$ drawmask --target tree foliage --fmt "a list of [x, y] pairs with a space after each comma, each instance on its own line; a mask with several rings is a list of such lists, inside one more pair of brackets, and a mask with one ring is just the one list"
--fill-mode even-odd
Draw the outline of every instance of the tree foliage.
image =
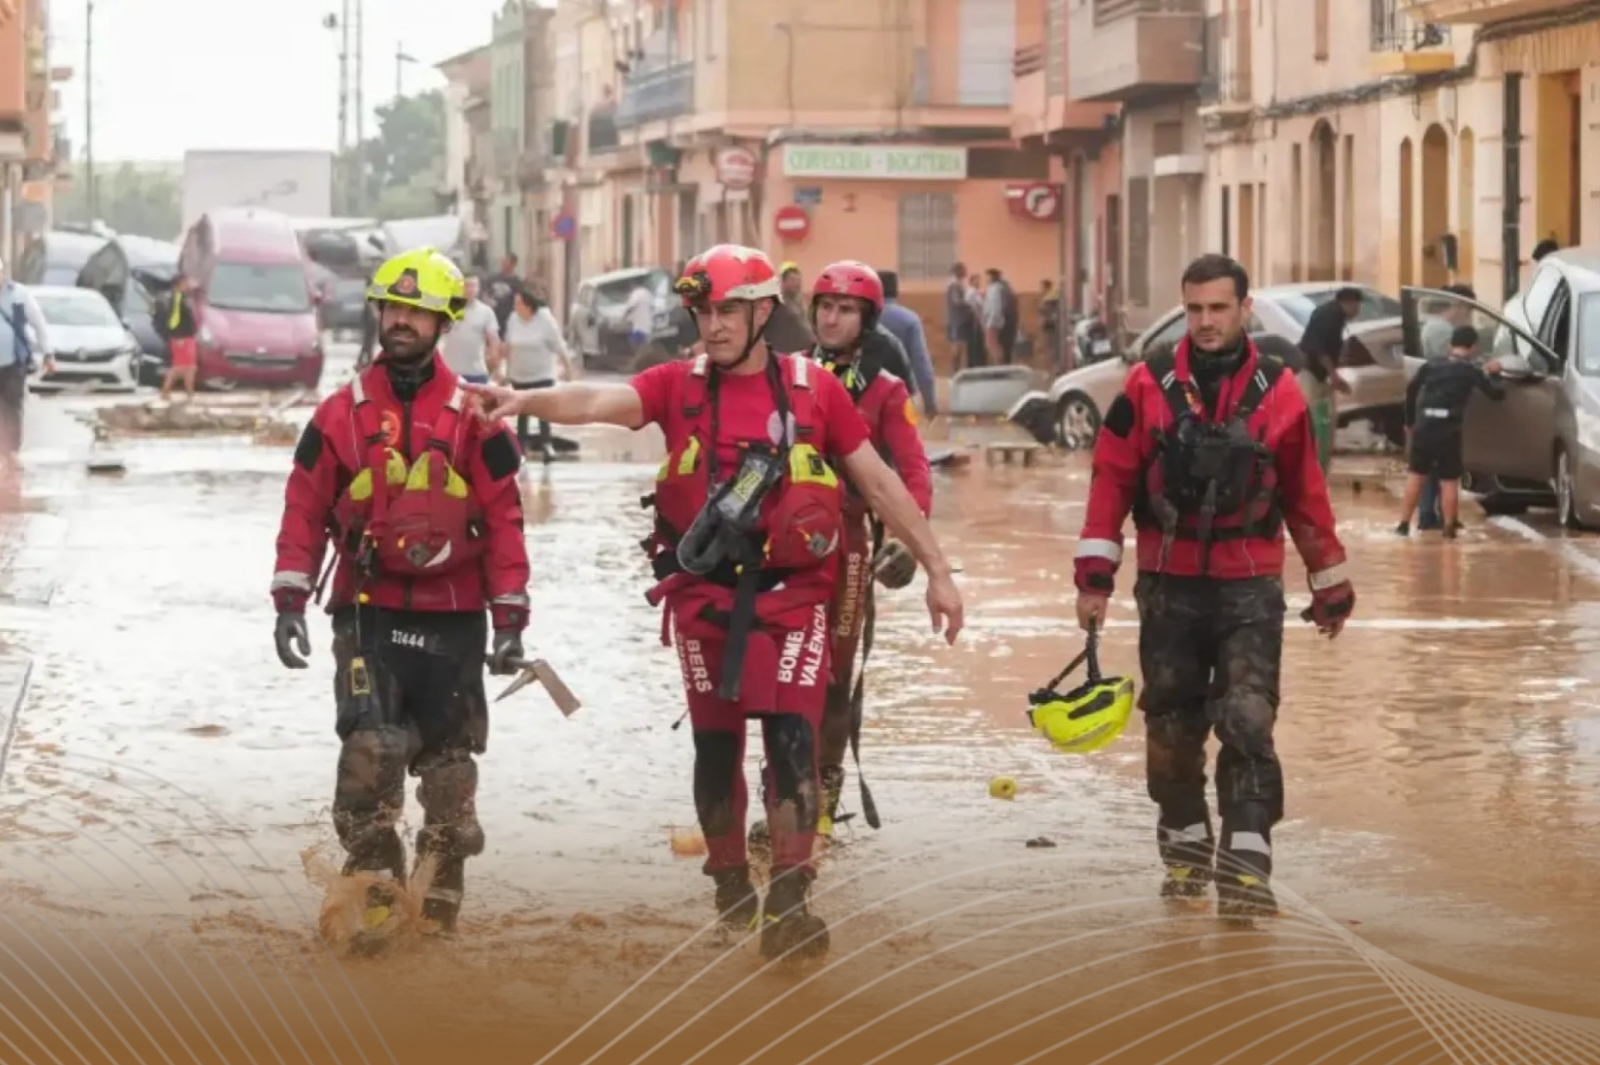
[[[434, 91], [402, 97], [376, 107], [377, 133], [340, 160], [338, 181], [340, 213], [389, 219], [435, 215], [440, 210], [437, 191], [444, 177], [446, 104], [442, 92]], [[366, 178], [362, 203], [348, 203], [351, 169], [358, 158], [363, 162]]]
[[[123, 163], [115, 166], [95, 166], [99, 218], [116, 232], [172, 241], [180, 239], [182, 231], [182, 168], [152, 168]], [[56, 223], [88, 223], [89, 219], [87, 171], [81, 166], [74, 168], [72, 183], [56, 198], [53, 212]]]

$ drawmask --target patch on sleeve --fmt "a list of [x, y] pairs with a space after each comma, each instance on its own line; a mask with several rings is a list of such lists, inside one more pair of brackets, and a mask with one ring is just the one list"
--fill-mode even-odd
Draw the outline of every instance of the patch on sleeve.
[[913, 399], [908, 396], [904, 405], [904, 414], [906, 422], [913, 426], [918, 426], [918, 418]]
[[496, 433], [484, 439], [482, 446], [482, 457], [487, 471], [493, 480], [498, 481], [516, 473], [521, 464], [521, 454], [508, 429], [503, 428]]
[[1110, 406], [1103, 421], [1104, 428], [1119, 438], [1126, 439], [1135, 426], [1136, 420], [1136, 412], [1132, 402], [1125, 393], [1120, 393]]
[[308, 473], [314, 470], [322, 454], [324, 443], [324, 437], [315, 422], [311, 421], [306, 426], [297, 444], [294, 454], [294, 461]]

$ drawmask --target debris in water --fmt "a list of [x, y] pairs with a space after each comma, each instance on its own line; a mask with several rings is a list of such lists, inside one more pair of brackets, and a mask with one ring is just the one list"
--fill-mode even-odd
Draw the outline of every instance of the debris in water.
[[285, 431], [272, 430], [272, 426], [284, 424], [277, 412], [264, 406], [256, 410], [220, 407], [204, 403], [187, 402], [170, 404], [148, 403], [121, 404], [98, 409], [95, 413], [98, 423], [94, 427], [96, 438], [103, 441], [119, 434], [175, 435], [248, 434], [255, 436], [270, 432], [275, 437], [291, 433], [290, 442], [299, 435], [292, 425]]
[[1025, 845], [1029, 849], [1051, 848], [1055, 848], [1058, 844], [1046, 837], [1041, 836], [1027, 841]]
[[188, 727], [184, 731], [191, 735], [207, 738], [213, 738], [228, 735], [230, 730], [224, 726], [216, 724], [205, 724]]
[[1002, 775], [994, 777], [989, 784], [989, 793], [992, 798], [1007, 801], [1013, 801], [1017, 793], [1017, 784], [1014, 778]]
[[698, 829], [673, 827], [670, 831], [670, 845], [674, 856], [684, 858], [701, 857], [707, 854], [707, 847], [703, 835]]

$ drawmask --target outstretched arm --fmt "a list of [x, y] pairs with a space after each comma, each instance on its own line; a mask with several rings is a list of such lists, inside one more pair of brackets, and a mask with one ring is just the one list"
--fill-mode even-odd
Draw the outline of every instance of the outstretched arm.
[[642, 428], [646, 422], [644, 406], [639, 394], [630, 384], [569, 382], [542, 389], [518, 390], [499, 386], [473, 385], [466, 386], [478, 399], [481, 416], [490, 422], [524, 414], [562, 425], [605, 423], [632, 429]]

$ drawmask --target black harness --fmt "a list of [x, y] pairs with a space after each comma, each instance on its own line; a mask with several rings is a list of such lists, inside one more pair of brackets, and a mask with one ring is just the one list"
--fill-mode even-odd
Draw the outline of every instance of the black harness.
[[[1146, 363], [1174, 414], [1171, 426], [1157, 433], [1157, 450], [1151, 464], [1160, 464], [1162, 493], [1151, 493], [1147, 467], [1133, 513], [1138, 527], [1160, 529], [1163, 534], [1162, 567], [1173, 540], [1198, 541], [1202, 546], [1202, 573], [1209, 571], [1210, 548], [1214, 543], [1276, 536], [1283, 523], [1278, 495], [1266, 479], [1273, 457], [1264, 442], [1264, 432], [1253, 439], [1248, 423], [1285, 369], [1277, 359], [1260, 358], [1236, 406], [1225, 421], [1212, 420], [1195, 384], [1178, 376], [1175, 355], [1167, 354]], [[1244, 520], [1217, 528], [1215, 521], [1242, 515]], [[1262, 512], [1252, 515], [1251, 510], [1264, 501]]]

